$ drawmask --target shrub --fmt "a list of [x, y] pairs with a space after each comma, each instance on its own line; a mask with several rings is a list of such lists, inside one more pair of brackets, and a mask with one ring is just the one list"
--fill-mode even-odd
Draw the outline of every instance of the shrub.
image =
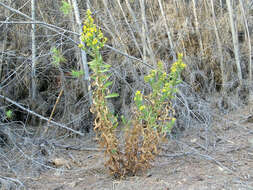
[[91, 77], [93, 79], [92, 86], [94, 87], [93, 96], [93, 104], [91, 110], [96, 116], [94, 123], [95, 125], [94, 129], [96, 132], [101, 147], [105, 149], [105, 155], [108, 159], [105, 164], [114, 176], [119, 177], [127, 175], [133, 175], [150, 167], [150, 164], [158, 153], [159, 144], [167, 132], [170, 132], [171, 128], [176, 120], [173, 116], [174, 112], [170, 102], [177, 90], [176, 85], [180, 83], [180, 74], [186, 65], [182, 61], [183, 54], [178, 54], [178, 61], [173, 64], [169, 74], [166, 73], [162, 61], [158, 62], [156, 70], [152, 70], [149, 75], [145, 76], [144, 80], [152, 86], [152, 93], [145, 95], [137, 90], [134, 99], [135, 103], [134, 116], [130, 122], [123, 122], [125, 125], [125, 139], [123, 146], [119, 145], [119, 140], [116, 135], [116, 129], [118, 126], [117, 118], [110, 111], [107, 106], [107, 98], [118, 97], [117, 93], [110, 94], [108, 87], [113, 83], [108, 81], [110, 76], [108, 73], [110, 65], [104, 63], [101, 55], [100, 50], [104, 45], [107, 40], [103, 35], [100, 29], [97, 28], [91, 15], [91, 11], [87, 10], [86, 17], [83, 27], [83, 32], [80, 36], [86, 47], [80, 43], [79, 47], [84, 49], [93, 58], [89, 65], [93, 73]]

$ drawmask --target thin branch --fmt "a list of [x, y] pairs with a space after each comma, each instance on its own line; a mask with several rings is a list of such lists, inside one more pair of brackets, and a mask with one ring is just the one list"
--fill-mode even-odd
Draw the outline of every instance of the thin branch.
[[[50, 29], [62, 35], [73, 42], [74, 44], [79, 45], [79, 44], [80, 43], [76, 42], [69, 37], [64, 34], [65, 32], [68, 33], [80, 36], [80, 34], [72, 31], [66, 30], [62, 28], [49, 24], [45, 23], [46, 22], [33, 21], [29, 22], [23, 21], [19, 22], [13, 21], [6, 22], [4, 21], [0, 21], [0, 23], [5, 24], [34, 24], [32, 23], [44, 25], [48, 27]], [[150, 65], [146, 62], [133, 56], [129, 55], [128, 54], [121, 51], [115, 48], [105, 44], [105, 47], [128, 58], [139, 62], [145, 65], [151, 69], [155, 69], [156, 68], [151, 65]], [[63, 33], [56, 30], [55, 29], [63, 30]]]
[[218, 29], [216, 21], [215, 11], [214, 8], [214, 4], [213, 0], [211, 0], [212, 17], [214, 26], [214, 29], [217, 41], [218, 48], [220, 61], [220, 65], [222, 78], [222, 88], [224, 93], [225, 89], [225, 84], [227, 81], [226, 73], [225, 68], [225, 66], [223, 58], [222, 46], [221, 41], [219, 35]]
[[201, 55], [202, 57], [204, 54], [203, 55], [204, 51], [202, 39], [201, 33], [199, 27], [199, 23], [198, 19], [197, 10], [196, 11], [197, 7], [196, 0], [192, 0], [193, 6], [193, 11], [195, 20], [196, 28], [197, 35], [199, 36], [199, 40]]
[[2, 176], [0, 176], [0, 179], [13, 182], [14, 183], [16, 183], [23, 187], [24, 187], [24, 185], [20, 180], [8, 177]]
[[[36, 77], [36, 35], [35, 37], [36, 29], [36, 25], [34, 24], [32, 24], [31, 34], [32, 38], [32, 63], [31, 80], [32, 78], [31, 94], [32, 100], [34, 100], [36, 96], [36, 85], [35, 81]], [[35, 13], [36, 9], [35, 6], [36, 8], [35, 0], [32, 0], [31, 3], [31, 11], [32, 19], [35, 20]]]
[[142, 33], [143, 49], [143, 53], [144, 61], [146, 61], [148, 60], [145, 54], [146, 54], [146, 50], [148, 52], [150, 57], [153, 64], [154, 65], [156, 63], [154, 54], [151, 43], [149, 36], [147, 33], [148, 32], [148, 28], [146, 16], [146, 0], [140, 0], [141, 17], [142, 23]]
[[176, 55], [174, 50], [174, 46], [171, 34], [171, 32], [168, 26], [167, 21], [169, 19], [167, 19], [163, 9], [163, 6], [161, 0], [158, 0], [159, 5], [163, 19], [164, 19], [165, 26], [168, 38], [171, 50], [170, 48], [170, 50], [173, 58], [173, 62], [177, 61], [176, 60]]
[[9, 5], [3, 4], [5, 3], [0, 2], [0, 5], [10, 10], [11, 11], [23, 16], [24, 17], [29, 19], [32, 20], [32, 18], [25, 14], [21, 12], [20, 11], [8, 6]]
[[[252, 58], [252, 54], [251, 39], [249, 29], [248, 22], [246, 16], [245, 9], [244, 11], [244, 6], [245, 2], [242, 1], [244, 0], [239, 0], [242, 14], [244, 22], [246, 32], [248, 40], [249, 56], [249, 81], [252, 82], [252, 60], [251, 56]], [[251, 88], [250, 90], [252, 91]]]
[[155, 69], [155, 67], [152, 67], [154, 66], [148, 64], [147, 62], [143, 61], [142, 60], [135, 57], [127, 54], [117, 49], [107, 45], [104, 46], [116, 52], [117, 53], [118, 53], [124, 56], [139, 62], [145, 65], [151, 69]]
[[[13, 12], [14, 12], [32, 21], [37, 22], [34, 20], [29, 16], [13, 8], [8, 6], [3, 3], [0, 2], [0, 6], [1, 5], [6, 8]], [[60, 30], [62, 30], [65, 34], [65, 32], [73, 34], [77, 35], [75, 34], [78, 34], [72, 31], [68, 30], [67, 30], [57, 26], [43, 22], [39, 21], [36, 21], [39, 23], [46, 26]], [[0, 22], [0, 23], [5, 24], [5, 22]]]
[[[119, 0], [117, 1], [123, 16], [126, 24], [129, 29], [130, 32], [135, 45], [139, 52], [142, 57], [143, 57], [140, 46], [139, 45], [137, 41], [134, 33], [132, 28], [129, 23], [127, 19], [127, 17], [121, 4]], [[109, 9], [107, 8], [108, 13], [110, 14], [110, 19], [111, 17], [113, 18], [111, 14], [110, 13]], [[114, 26], [116, 26], [115, 22], [114, 21]], [[105, 5], [106, 7], [106, 3], [104, 3]], [[116, 32], [118, 31], [116, 30], [115, 30]]]
[[[133, 23], [137, 26], [135, 27], [139, 34], [141, 34], [140, 27], [138, 23], [138, 21], [134, 12], [130, 5], [129, 0], [126, 0], [125, 2], [127, 6], [129, 12], [133, 20]], [[127, 20], [127, 18], [125, 15], [124, 19], [125, 17], [125, 22], [126, 22], [132, 34], [130, 35], [134, 36], [134, 40], [136, 41], [135, 44], [137, 41], [132, 28]], [[141, 56], [143, 59], [143, 53], [142, 55], [141, 48], [138, 46], [140, 45], [136, 45]]]
[[[84, 72], [83, 83], [84, 81], [84, 91], [85, 95], [86, 93], [88, 94], [89, 102], [90, 106], [91, 106], [93, 101], [92, 98], [92, 92], [89, 91], [91, 91], [90, 80], [89, 68], [87, 62], [87, 56], [86, 52], [82, 49], [81, 50], [81, 61], [82, 63], [80, 67], [83, 68]], [[74, 10], [75, 17], [77, 26], [74, 25], [74, 27], [77, 27], [78, 29], [79, 34], [81, 34], [83, 32], [82, 29], [82, 24], [81, 22], [79, 10], [77, 1], [76, 0], [72, 0], [72, 2]], [[83, 41], [81, 40], [80, 36], [79, 36], [79, 40], [80, 44], [85, 45]]]
[[57, 105], [58, 104], [61, 97], [63, 93], [63, 88], [62, 88], [59, 94], [55, 103], [52, 111], [49, 118], [46, 129], [45, 128], [44, 134], [46, 134], [48, 130], [49, 127], [48, 127], [51, 120], [52, 120], [53, 116], [54, 113]]
[[236, 31], [236, 27], [235, 16], [234, 16], [232, 4], [231, 0], [226, 0], [227, 5], [228, 9], [230, 24], [232, 35], [233, 44], [234, 48], [235, 60], [236, 60], [237, 72], [238, 78], [240, 82], [240, 85], [242, 85], [242, 73], [240, 64], [239, 49], [239, 44], [237, 35]]
[[64, 149], [69, 150], [85, 151], [105, 151], [105, 149], [99, 148], [91, 148], [83, 147], [83, 145], [80, 146], [66, 145], [57, 144], [53, 143], [54, 146]]
[[167, 157], [174, 158], [184, 156], [190, 155], [195, 153], [193, 152], [181, 152], [183, 153], [171, 154], [160, 154], [157, 156], [162, 157]]
[[27, 112], [40, 118], [41, 119], [51, 123], [52, 124], [56, 125], [57, 126], [73, 132], [74, 133], [78, 134], [82, 136], [84, 136], [84, 134], [80, 132], [65, 126], [65, 125], [52, 121], [51, 121], [47, 118], [34, 112], [35, 111], [32, 111], [24, 107], [18, 103], [12, 100], [7, 97], [0, 95], [0, 98], [4, 99], [4, 100], [9, 102], [13, 104], [23, 110]]

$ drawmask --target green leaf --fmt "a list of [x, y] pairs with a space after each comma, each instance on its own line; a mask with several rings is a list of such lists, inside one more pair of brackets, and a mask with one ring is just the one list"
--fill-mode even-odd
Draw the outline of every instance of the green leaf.
[[104, 75], [100, 76], [100, 78], [103, 82], [107, 80], [108, 80], [109, 77], [107, 75]]
[[125, 115], [121, 115], [121, 119], [123, 124], [126, 125], [127, 125], [127, 121], [125, 117], [123, 116]]
[[90, 77], [94, 80], [96, 80], [97, 77], [96, 76], [92, 76]]
[[113, 148], [111, 151], [112, 154], [115, 154], [116, 152], [115, 148], [114, 150]]
[[62, 1], [62, 5], [60, 9], [63, 13], [64, 15], [68, 15], [71, 11], [71, 4], [70, 4], [67, 2], [63, 0]]
[[102, 69], [104, 70], [100, 70], [99, 73], [103, 73], [109, 71], [108, 69]]
[[62, 56], [60, 56], [60, 62], [66, 62], [66, 59]]
[[54, 47], [53, 46], [51, 50], [52, 56], [52, 60], [53, 58], [52, 64], [56, 66], [57, 68], [61, 62], [66, 62], [66, 60], [58, 49]]
[[11, 113], [13, 113], [12, 110], [8, 110], [7, 112], [6, 110], [6, 117], [9, 119], [11, 119], [13, 114]]
[[114, 82], [110, 81], [104, 84], [104, 88], [106, 88], [110, 86], [110, 85]]
[[77, 78], [81, 77], [84, 73], [82, 70], [78, 71], [72, 70], [71, 73], [72, 76]]
[[87, 63], [90, 65], [96, 65], [97, 63], [98, 62], [94, 59], [94, 60]]
[[113, 93], [108, 95], [104, 98], [111, 98], [118, 97], [120, 95], [117, 93]]
[[103, 63], [103, 58], [101, 54], [99, 54], [98, 61], [101, 63]]
[[90, 65], [90, 67], [93, 71], [96, 70], [97, 66], [95, 65]]
[[112, 66], [111, 65], [107, 64], [104, 64], [103, 67], [108, 69]]
[[53, 47], [51, 51], [53, 54], [57, 54], [58, 52], [57, 48], [55, 47]]

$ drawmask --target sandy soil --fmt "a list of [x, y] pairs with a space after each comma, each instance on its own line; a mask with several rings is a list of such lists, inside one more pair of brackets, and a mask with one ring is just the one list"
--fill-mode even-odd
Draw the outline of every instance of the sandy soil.
[[47, 157], [48, 163], [51, 168], [36, 172], [36, 175], [24, 175], [18, 179], [22, 180], [28, 189], [45, 190], [131, 190], [139, 189], [146, 190], [209, 190], [213, 189], [216, 190], [223, 189], [228, 190], [239, 189], [244, 190], [253, 189], [253, 121], [247, 118], [249, 114], [248, 108], [243, 108], [223, 117], [223, 123], [218, 118], [210, 129], [199, 128], [188, 130], [177, 140], [169, 140], [168, 144], [163, 144], [161, 152], [153, 164], [153, 167], [143, 175], [117, 180], [110, 176], [103, 164], [104, 160], [103, 153], [97, 150], [97, 146], [93, 137], [86, 137], [78, 142], [67, 142], [77, 145], [83, 142], [81, 147], [76, 150], [57, 147], [53, 153]]

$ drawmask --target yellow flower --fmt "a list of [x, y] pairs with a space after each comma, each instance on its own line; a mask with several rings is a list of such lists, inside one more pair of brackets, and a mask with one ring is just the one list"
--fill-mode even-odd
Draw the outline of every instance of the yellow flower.
[[150, 76], [148, 75], [146, 76], [144, 76], [144, 81], [147, 82], [150, 80]]
[[89, 39], [92, 35], [90, 32], [86, 34], [86, 37]]
[[140, 106], [139, 110], [141, 111], [145, 109], [145, 106], [143, 105], [141, 106]]
[[162, 69], [163, 65], [162, 61], [159, 60], [157, 64], [158, 68], [161, 69]]
[[96, 26], [94, 26], [90, 28], [91, 33], [93, 33], [97, 31], [96, 28]]
[[141, 93], [142, 92], [138, 91], [137, 90], [136, 95], [140, 95]]
[[163, 79], [165, 79], [167, 75], [165, 72], [162, 74]]
[[178, 59], [182, 59], [183, 57], [183, 53], [178, 53]]
[[82, 32], [81, 36], [80, 40], [81, 38], [81, 41], [85, 41], [85, 36]]
[[182, 63], [181, 62], [181, 67], [184, 68], [186, 67], [186, 64]]
[[79, 44], [78, 46], [79, 48], [83, 48], [85, 46], [83, 44]]
[[173, 73], [175, 73], [177, 71], [176, 64], [174, 64], [173, 66], [172, 64], [171, 71]]
[[94, 21], [92, 17], [90, 16], [88, 16], [89, 23], [93, 23]]
[[96, 38], [92, 41], [92, 45], [96, 45], [98, 42], [97, 38]]
[[[92, 17], [92, 12], [88, 9], [86, 13], [86, 18], [84, 22], [83, 23], [83, 31], [81, 35], [81, 40], [86, 43], [87, 47], [92, 47], [94, 51], [95, 50], [98, 50], [103, 47], [107, 40], [107, 38], [104, 38], [103, 34], [100, 29], [99, 30], [95, 24], [94, 25], [94, 20]], [[78, 47], [82, 47], [81, 45]]]
[[162, 93], [163, 91], [164, 93], [168, 91], [166, 89], [162, 89]]
[[103, 38], [103, 33], [101, 33], [101, 30], [98, 35], [98, 38], [101, 39]]
[[103, 41], [103, 43], [106, 43], [108, 39], [105, 37]]
[[92, 13], [89, 8], [86, 13], [88, 14], [86, 15], [91, 15]]
[[83, 32], [86, 32], [87, 28], [87, 26], [85, 24], [83, 27]]

